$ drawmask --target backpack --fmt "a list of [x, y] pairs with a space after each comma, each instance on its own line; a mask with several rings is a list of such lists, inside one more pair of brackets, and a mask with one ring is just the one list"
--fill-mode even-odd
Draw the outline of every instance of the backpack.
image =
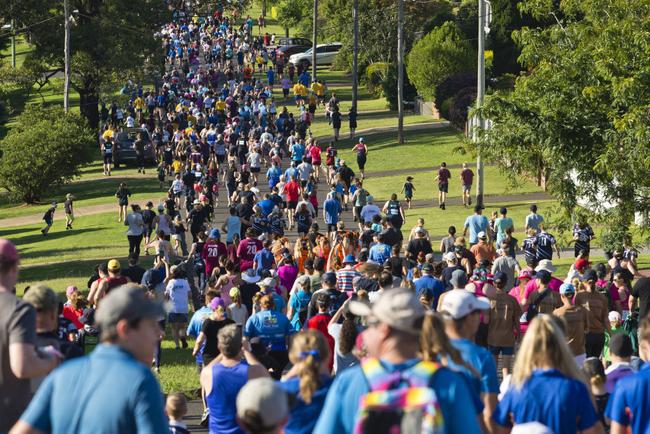
[[387, 372], [378, 359], [374, 358], [367, 358], [360, 363], [369, 386], [370, 391], [360, 399], [360, 405], [354, 430], [355, 434], [371, 433], [376, 434], [402, 433], [417, 434], [431, 434], [444, 432], [444, 425], [443, 416], [435, 392], [429, 385], [431, 379], [438, 369], [440, 365], [434, 362], [422, 361], [405, 371]]

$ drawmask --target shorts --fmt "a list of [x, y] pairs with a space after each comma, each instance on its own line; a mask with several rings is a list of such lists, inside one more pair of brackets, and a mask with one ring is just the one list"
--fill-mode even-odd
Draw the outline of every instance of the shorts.
[[463, 184], [462, 187], [462, 191], [468, 193], [470, 192], [471, 188], [471, 184]]
[[112, 162], [112, 154], [104, 154], [103, 157], [104, 164], [111, 164]]
[[498, 355], [500, 354], [504, 356], [510, 356], [514, 355], [514, 347], [489, 346], [488, 347], [489, 351], [494, 355]]
[[295, 210], [297, 206], [298, 201], [288, 201], [287, 204], [288, 209], [293, 210]]
[[168, 318], [169, 323], [187, 323], [188, 321], [188, 314], [186, 313], [169, 313]]
[[251, 173], [260, 173], [261, 168], [257, 167], [251, 167], [250, 170]]
[[448, 192], [448, 183], [439, 183], [438, 186], [439, 192], [449, 193]]

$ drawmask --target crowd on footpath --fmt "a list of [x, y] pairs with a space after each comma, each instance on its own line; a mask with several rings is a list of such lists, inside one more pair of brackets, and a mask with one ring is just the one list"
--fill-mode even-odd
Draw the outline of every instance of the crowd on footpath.
[[[325, 85], [287, 63], [269, 45], [269, 38], [255, 37], [253, 19], [236, 20], [218, 10], [208, 18], [179, 10], [158, 35], [166, 51], [167, 69], [160, 92], [146, 92], [134, 85], [127, 108], [101, 108], [104, 127], [100, 139], [106, 177], [111, 174], [116, 133], [139, 124], [152, 138], [150, 145], [141, 134], [134, 146], [142, 173], [147, 146], [153, 146], [159, 163], [156, 174], [168, 196], [158, 204], [129, 205], [130, 189], [125, 183], [117, 189], [118, 220], [128, 227], [129, 263], [112, 258], [97, 265], [85, 288], [66, 287], [64, 301], [47, 285], [32, 285], [18, 298], [20, 254], [12, 242], [0, 238], [0, 432], [186, 433], [187, 397], [176, 391], [163, 396], [157, 376], [166, 369], [161, 343], [168, 329], [175, 347], [194, 355], [204, 409], [202, 422], [211, 433], [498, 433], [650, 432], [650, 318], [650, 278], [639, 275], [638, 254], [628, 239], [599, 262], [592, 253], [593, 230], [586, 221], [577, 221], [573, 229], [574, 260], [567, 273], [560, 273], [552, 259], [564, 254], [533, 203], [518, 233], [506, 207], [488, 216], [476, 205], [461, 227], [450, 226], [446, 236], [435, 240], [420, 218], [408, 232], [405, 208], [410, 209], [415, 190], [412, 177], [381, 208], [363, 185], [369, 147], [361, 137], [354, 147], [357, 171], [336, 156], [341, 117], [338, 98]], [[322, 105], [333, 128], [333, 140], [324, 151], [309, 131], [314, 114]], [[436, 174], [440, 210], [445, 210], [452, 174], [444, 162]], [[464, 208], [470, 208], [473, 173], [465, 164], [459, 176]], [[292, 90], [296, 113], [275, 106], [274, 86], [279, 83], [285, 103]], [[66, 230], [73, 230], [75, 197], [66, 197]], [[53, 225], [54, 204], [45, 215], [45, 236]], [[140, 267], [141, 249], [154, 260], [152, 267]], [[222, 221], [214, 217], [217, 206], [227, 206], [228, 216]], [[328, 191], [319, 205], [317, 191], [323, 183]], [[352, 135], [356, 126], [356, 109], [349, 112]], [[355, 227], [345, 227], [345, 213], [352, 213]]]

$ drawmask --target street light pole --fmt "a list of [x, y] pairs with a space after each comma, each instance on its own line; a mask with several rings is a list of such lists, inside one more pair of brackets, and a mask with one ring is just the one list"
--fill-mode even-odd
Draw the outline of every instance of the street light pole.
[[313, 36], [312, 55], [312, 79], [314, 82], [317, 78], [317, 37], [318, 15], [318, 0], [314, 0], [313, 9], [313, 31], [312, 38]]
[[69, 110], [69, 99], [70, 77], [70, 28], [71, 24], [70, 19], [69, 0], [64, 0], [65, 33], [64, 42], [64, 110], [67, 114]]
[[398, 144], [404, 144], [404, 134], [403, 130], [404, 126], [403, 97], [403, 93], [404, 79], [403, 75], [404, 63], [404, 42], [403, 37], [404, 15], [404, 0], [398, 0], [398, 39], [397, 44], [398, 56], [398, 80], [397, 87], [398, 93], [397, 97], [398, 113]]
[[352, 107], [356, 110], [357, 106], [358, 92], [358, 32], [359, 28], [358, 7], [358, 0], [353, 0], [353, 55], [352, 76], [353, 80], [352, 87]]
[[[478, 110], [482, 107], [485, 93], [485, 59], [484, 55], [485, 37], [485, 12], [486, 14], [485, 0], [478, 0], [479, 4], [478, 17], [478, 63], [477, 86], [477, 101], [476, 106]], [[480, 147], [477, 154], [477, 186], [476, 203], [480, 206], [484, 206], [484, 166], [480, 150]], [[473, 129], [482, 129], [483, 125], [483, 121], [478, 115]], [[473, 132], [476, 141], [478, 138], [478, 131]]]

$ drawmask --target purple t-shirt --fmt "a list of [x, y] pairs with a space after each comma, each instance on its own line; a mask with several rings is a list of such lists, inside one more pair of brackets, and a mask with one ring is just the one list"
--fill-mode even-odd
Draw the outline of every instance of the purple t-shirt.
[[473, 171], [471, 169], [467, 168], [468, 169], [464, 169], [461, 173], [462, 183], [464, 185], [472, 185], [473, 181], [474, 175]]
[[438, 172], [438, 182], [442, 184], [447, 183], [451, 175], [448, 169], [444, 168], [440, 168]]

